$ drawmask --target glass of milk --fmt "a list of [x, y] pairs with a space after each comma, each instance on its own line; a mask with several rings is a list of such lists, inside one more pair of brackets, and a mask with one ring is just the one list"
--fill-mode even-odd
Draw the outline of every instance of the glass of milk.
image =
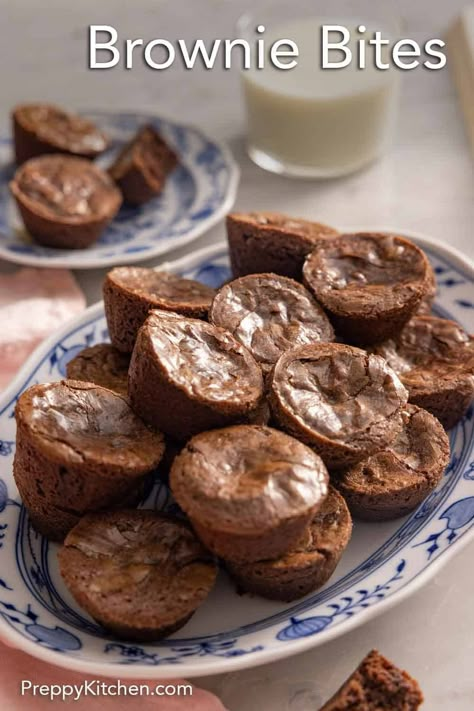
[[[253, 161], [266, 170], [285, 175], [312, 178], [325, 178], [342, 176], [361, 169], [379, 157], [390, 143], [396, 118], [398, 100], [399, 72], [392, 66], [385, 71], [374, 67], [372, 48], [367, 49], [365, 70], [357, 67], [358, 40], [372, 38], [374, 31], [379, 30], [386, 39], [395, 40], [399, 29], [395, 19], [378, 14], [373, 0], [323, 3], [313, 0], [276, 0], [258, 5], [239, 19], [238, 36], [256, 47], [256, 39], [264, 39], [267, 49], [264, 69], [256, 69], [256, 48], [251, 69], [241, 72], [248, 127], [248, 153]], [[353, 61], [348, 67], [321, 69], [321, 25], [342, 25], [350, 31], [351, 39], [347, 46], [353, 51]], [[288, 70], [277, 69], [269, 60], [268, 49], [273, 42], [282, 39], [291, 39], [298, 45], [297, 66]], [[329, 52], [329, 61], [339, 61], [343, 55], [339, 49]], [[330, 41], [340, 41], [340, 35], [331, 32]], [[389, 53], [386, 46], [383, 51], [383, 61], [389, 61]], [[361, 24], [367, 32], [359, 32]]]

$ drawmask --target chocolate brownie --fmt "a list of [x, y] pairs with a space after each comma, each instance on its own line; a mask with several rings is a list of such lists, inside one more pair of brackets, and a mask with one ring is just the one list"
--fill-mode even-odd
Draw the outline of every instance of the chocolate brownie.
[[28, 161], [19, 168], [10, 184], [10, 190], [16, 202], [26, 228], [33, 238], [40, 244], [54, 248], [75, 249], [86, 248], [96, 241], [120, 208], [121, 200], [120, 192], [106, 173], [88, 160], [65, 155], [45, 155]]
[[73, 359], [68, 362], [66, 367], [67, 377], [74, 380], [88, 382], [108, 388], [126, 396], [128, 392], [128, 370], [130, 359], [128, 355], [120, 352], [110, 344], [102, 343], [81, 350]]
[[254, 414], [261, 404], [263, 396], [263, 380], [261, 370], [251, 354], [228, 332], [202, 320], [186, 318], [171, 312], [153, 310], [138, 333], [129, 369], [129, 396], [132, 406], [140, 417], [151, 426], [156, 427], [174, 439], [185, 440], [201, 431], [246, 420]]
[[61, 574], [68, 588], [80, 606], [109, 631], [120, 638], [141, 641], [159, 640], [182, 627], [207, 597], [215, 582], [217, 567], [210, 553], [204, 549], [189, 527], [182, 521], [161, 515], [151, 510], [121, 510], [87, 515], [70, 531], [58, 555]]
[[202, 433], [192, 438], [174, 461], [170, 476], [170, 486], [175, 499], [188, 516], [198, 536], [209, 549], [224, 559], [242, 563], [277, 557], [285, 553], [295, 545], [327, 495], [328, 475], [322, 460], [308, 447], [281, 432], [267, 427], [252, 425], [240, 425]]
[[417, 711], [423, 702], [423, 695], [416, 680], [384, 657], [377, 650], [372, 650], [362, 661], [356, 670], [329, 701], [319, 711]]
[[141, 128], [134, 138], [123, 148], [113, 165], [109, 169], [109, 174], [119, 187], [123, 195], [124, 201], [129, 204], [139, 206], [160, 194], [163, 189], [167, 177], [177, 165], [178, 161], [177, 155], [153, 126], [149, 125]]
[[108, 146], [108, 140], [104, 133], [95, 126], [93, 122], [78, 115], [64, 111], [59, 107], [47, 104], [26, 104], [18, 106], [13, 110], [12, 115], [16, 163], [20, 164], [31, 158], [46, 154], [60, 153], [74, 155], [85, 158], [92, 159], [102, 153]]
[[321, 244], [306, 260], [303, 270], [304, 282], [327, 312], [338, 334], [345, 340], [359, 344], [369, 344], [379, 342], [397, 333], [413, 314], [430, 288], [430, 271], [427, 257], [415, 244], [397, 235], [373, 233], [360, 233], [341, 236]]
[[246, 346], [265, 371], [270, 369], [282, 353], [294, 346], [334, 340], [334, 332], [324, 312], [309, 292], [299, 283], [291, 279], [273, 274], [247, 275], [228, 283], [219, 290], [212, 303], [209, 315], [210, 322], [229, 330], [239, 342]]
[[352, 526], [350, 514], [344, 499], [331, 485], [326, 498], [306, 529], [300, 541], [285, 555], [273, 560], [264, 560], [251, 563], [228, 563], [227, 568], [236, 582], [239, 591], [253, 593], [271, 599], [289, 602], [302, 597], [324, 585], [332, 575], [351, 536]]
[[227, 216], [227, 233], [232, 271], [234, 277], [258, 273], [274, 273], [301, 281], [303, 263], [307, 255], [312, 252], [319, 241], [329, 239], [339, 234], [335, 229], [326, 225], [292, 217], [280, 213], [268, 212], [255, 212], [251, 213], [232, 213]]
[[428, 267], [427, 276], [428, 288], [426, 293], [416, 310], [414, 315], [432, 315], [432, 311], [437, 291], [437, 284], [435, 272], [430, 262], [428, 260]]
[[[56, 540], [61, 540], [68, 531], [67, 520], [91, 511], [107, 508], [139, 498], [146, 477], [159, 464], [164, 452], [164, 436], [148, 429], [133, 412], [125, 398], [105, 388], [89, 383], [66, 380], [29, 387], [20, 397], [15, 410], [17, 426], [17, 443], [13, 467], [15, 480], [23, 502], [27, 509], [31, 510], [38, 529]], [[57, 521], [57, 530], [51, 531], [51, 524]]]
[[409, 391], [409, 401], [427, 410], [440, 420], [444, 427], [448, 429], [454, 426], [466, 413], [474, 397], [474, 338], [468, 335], [460, 325], [453, 321], [435, 317], [417, 316], [412, 319], [396, 337], [378, 346], [375, 351], [386, 359], [389, 364], [399, 375], [401, 380]]
[[381, 357], [368, 354], [363, 350], [345, 345], [332, 343], [298, 347], [283, 354], [277, 362], [270, 380], [270, 404], [273, 416], [282, 428], [314, 448], [322, 457], [329, 469], [337, 469], [360, 461], [369, 455], [386, 447], [394, 438], [401, 425], [399, 415], [401, 408], [407, 403], [408, 393], [395, 373]]
[[103, 287], [104, 305], [110, 338], [114, 346], [124, 352], [132, 352], [138, 331], [145, 321], [150, 309], [160, 309], [175, 312], [191, 318], [206, 318], [213, 298], [215, 294], [215, 290], [199, 282], [166, 272], [142, 267], [117, 267], [108, 272]]
[[440, 422], [427, 411], [409, 404], [401, 413], [403, 426], [393, 442], [385, 450], [372, 455], [345, 471], [337, 480], [337, 485], [347, 502], [353, 515], [364, 520], [390, 520], [407, 514], [417, 507], [439, 483], [449, 462], [450, 448], [448, 438]]

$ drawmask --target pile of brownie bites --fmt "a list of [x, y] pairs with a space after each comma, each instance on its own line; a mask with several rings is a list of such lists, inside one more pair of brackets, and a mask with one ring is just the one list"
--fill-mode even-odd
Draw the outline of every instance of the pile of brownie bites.
[[95, 243], [117, 214], [122, 203], [137, 208], [158, 196], [162, 191], [170, 174], [178, 164], [178, 156], [152, 124], [143, 126], [109, 163], [107, 170], [92, 162], [113, 145], [110, 138], [90, 120], [50, 104], [25, 104], [16, 107], [12, 113], [15, 160], [18, 167], [10, 184], [10, 189], [25, 227], [33, 240], [41, 245], [58, 249], [84, 249]]
[[[61, 574], [78, 603], [108, 630], [123, 638], [155, 640], [181, 627], [208, 595], [216, 579], [218, 559], [240, 590], [289, 602], [322, 586], [332, 574], [351, 536], [351, 516], [375, 522], [404, 516], [418, 506], [440, 481], [450, 456], [446, 431], [464, 415], [474, 395], [474, 341], [454, 322], [429, 315], [436, 288], [433, 271], [423, 251], [408, 240], [392, 234], [340, 234], [327, 226], [274, 214], [229, 214], [227, 225], [233, 279], [216, 290], [195, 281], [147, 268], [122, 267], [111, 270], [104, 283], [105, 310], [111, 342], [84, 349], [68, 365], [68, 380], [31, 386], [19, 399], [16, 411], [18, 434], [14, 468], [16, 482], [34, 527], [52, 540], [64, 542], [59, 554]], [[157, 472], [168, 484], [181, 512], [176, 517], [134, 508], [145, 496], [149, 479]]]

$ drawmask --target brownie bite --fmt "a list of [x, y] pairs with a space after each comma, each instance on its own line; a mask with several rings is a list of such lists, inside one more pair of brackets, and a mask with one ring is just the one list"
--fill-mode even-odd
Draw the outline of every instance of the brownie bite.
[[128, 355], [121, 352], [108, 343], [102, 343], [84, 349], [68, 362], [66, 367], [67, 377], [74, 380], [92, 383], [112, 390], [127, 397], [128, 389], [128, 370], [130, 359]]
[[440, 420], [446, 429], [453, 427], [466, 413], [474, 397], [474, 339], [456, 322], [435, 317], [417, 316], [410, 320], [397, 336], [376, 347], [375, 352], [383, 356], [397, 373], [409, 392], [409, 401], [427, 410]]
[[129, 369], [129, 397], [133, 408], [145, 422], [177, 440], [184, 440], [204, 430], [244, 421], [253, 416], [261, 404], [263, 397], [263, 378], [260, 368], [250, 353], [228, 332], [202, 320], [186, 318], [174, 313], [156, 310], [151, 312], [138, 334]]
[[166, 272], [144, 267], [117, 267], [108, 272], [103, 287], [104, 304], [109, 333], [113, 345], [121, 352], [132, 353], [138, 331], [145, 321], [151, 309], [158, 309], [175, 312], [187, 317], [206, 319], [216, 290], [199, 282]]
[[330, 470], [340, 468], [357, 462], [389, 445], [396, 435], [401, 425], [399, 415], [401, 408], [407, 403], [408, 393], [396, 374], [383, 358], [369, 354], [360, 349], [342, 344], [333, 343], [299, 347], [283, 354], [277, 362], [270, 379], [270, 404], [273, 416], [283, 429], [313, 447], [321, 456]]
[[115, 216], [121, 206], [121, 194], [107, 174], [88, 160], [65, 155], [47, 155], [29, 160], [19, 168], [10, 184], [10, 188], [26, 228], [35, 241], [44, 246], [67, 249], [81, 249], [89, 246], [96, 241], [109, 223]]
[[324, 312], [307, 289], [292, 279], [272, 274], [247, 275], [223, 286], [214, 298], [209, 314], [210, 321], [216, 325], [227, 329], [241, 343], [249, 350], [266, 372], [271, 368], [283, 352], [295, 346], [334, 340], [334, 333], [330, 323]]
[[250, 213], [230, 213], [227, 218], [227, 232], [232, 272], [235, 277], [258, 273], [274, 273], [301, 281], [302, 269], [306, 256], [311, 253], [319, 241], [334, 237], [339, 233], [333, 228], [326, 225], [292, 217], [280, 213], [268, 212], [254, 212]]
[[58, 555], [61, 574], [67, 587], [80, 606], [107, 630], [119, 638], [140, 641], [152, 641], [161, 639], [182, 627], [206, 598], [214, 585], [218, 569], [212, 556], [202, 545], [186, 523], [148, 510], [123, 510], [87, 515], [70, 531]]
[[352, 528], [351, 516], [344, 498], [330, 485], [328, 494], [299, 541], [289, 552], [279, 558], [254, 562], [228, 563], [227, 568], [236, 583], [239, 592], [250, 592], [269, 599], [290, 602], [302, 597], [324, 585], [332, 575], [350, 539]]
[[362, 661], [356, 670], [328, 702], [319, 711], [417, 711], [423, 702], [423, 695], [417, 681], [384, 657], [377, 650], [372, 650]]
[[322, 460], [312, 450], [293, 438], [272, 428], [253, 425], [240, 425], [202, 433], [192, 438], [174, 461], [170, 476], [170, 484], [173, 495], [190, 520], [198, 536], [207, 547], [223, 559], [243, 563], [277, 557], [284, 554], [297, 543], [327, 495], [328, 475]]
[[437, 291], [437, 284], [435, 272], [429, 260], [427, 263], [428, 268], [427, 273], [427, 291], [416, 310], [414, 315], [431, 315]]
[[137, 503], [143, 491], [146, 478], [158, 465], [164, 453], [164, 439], [160, 433], [151, 431], [133, 412], [124, 397], [105, 388], [89, 383], [66, 380], [31, 386], [19, 397], [15, 411], [17, 426], [17, 443], [13, 468], [15, 480], [23, 502], [27, 509], [32, 512], [32, 520], [38, 530], [54, 540], [62, 540], [69, 529], [85, 513], [119, 505]]
[[430, 288], [430, 270], [427, 257], [415, 244], [397, 235], [373, 233], [360, 233], [342, 236], [323, 243], [307, 258], [303, 270], [304, 282], [327, 312], [338, 334], [345, 340], [358, 344], [370, 344], [382, 341], [397, 333], [411, 317]]
[[164, 187], [166, 179], [178, 163], [177, 155], [153, 126], [147, 125], [140, 129], [136, 135], [122, 150], [114, 163], [109, 169], [109, 174], [119, 187], [126, 203], [137, 206], [142, 205], [160, 194]]
[[402, 428], [391, 444], [383, 451], [376, 453], [345, 471], [337, 480], [337, 486], [345, 498], [353, 515], [360, 519], [376, 521], [394, 519], [409, 513], [417, 507], [439, 483], [449, 462], [450, 451], [449, 440], [440, 422], [427, 411], [409, 404], [401, 413]]
[[16, 164], [21, 164], [31, 158], [46, 154], [60, 153], [73, 155], [89, 159], [93, 159], [104, 151], [108, 146], [108, 140], [105, 134], [95, 126], [93, 122], [76, 114], [70, 113], [54, 105], [39, 103], [19, 105], [13, 110], [12, 115]]

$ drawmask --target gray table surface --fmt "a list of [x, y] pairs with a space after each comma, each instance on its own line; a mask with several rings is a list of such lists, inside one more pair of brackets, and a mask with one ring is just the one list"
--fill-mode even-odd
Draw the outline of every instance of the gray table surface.
[[[186, 72], [179, 68], [157, 73], [138, 65], [130, 73], [120, 69], [96, 72], [86, 70], [88, 24], [114, 24], [121, 37], [212, 38], [230, 36], [243, 3], [238, 0], [137, 0], [126, 5], [113, 0], [70, 2], [51, 0], [39, 8], [37, 0], [0, 1], [2, 115], [0, 123], [6, 124], [8, 109], [17, 102], [27, 100], [49, 100], [77, 108], [135, 109], [156, 112], [192, 122], [229, 143], [241, 167], [241, 182], [236, 204], [239, 209], [277, 209], [298, 215], [311, 217], [337, 225], [380, 225], [424, 232], [473, 256], [472, 228], [474, 217], [472, 164], [460, 112], [448, 71], [432, 72], [421, 70], [405, 73], [401, 109], [395, 143], [390, 153], [367, 170], [347, 178], [323, 182], [298, 182], [266, 174], [251, 164], [245, 154], [243, 136], [245, 131], [237, 74], [215, 70]], [[468, 711], [474, 707], [474, 678], [471, 670], [474, 653], [474, 607], [471, 593], [474, 582], [471, 546], [464, 550], [417, 593], [387, 613], [331, 643], [291, 659], [234, 674], [199, 680], [204, 686], [220, 694], [231, 711], [307, 711], [318, 708], [318, 703], [330, 694], [369, 649], [375, 646], [417, 676], [425, 690], [427, 711]], [[406, 35], [420, 39], [440, 35], [464, 2], [400, 0], [393, 4], [401, 14]], [[76, 273], [90, 304], [100, 297], [103, 269]], [[222, 223], [195, 243], [200, 247], [225, 237]], [[12, 266], [0, 264], [1, 270], [11, 270]], [[181, 255], [179, 250], [166, 258]]]

